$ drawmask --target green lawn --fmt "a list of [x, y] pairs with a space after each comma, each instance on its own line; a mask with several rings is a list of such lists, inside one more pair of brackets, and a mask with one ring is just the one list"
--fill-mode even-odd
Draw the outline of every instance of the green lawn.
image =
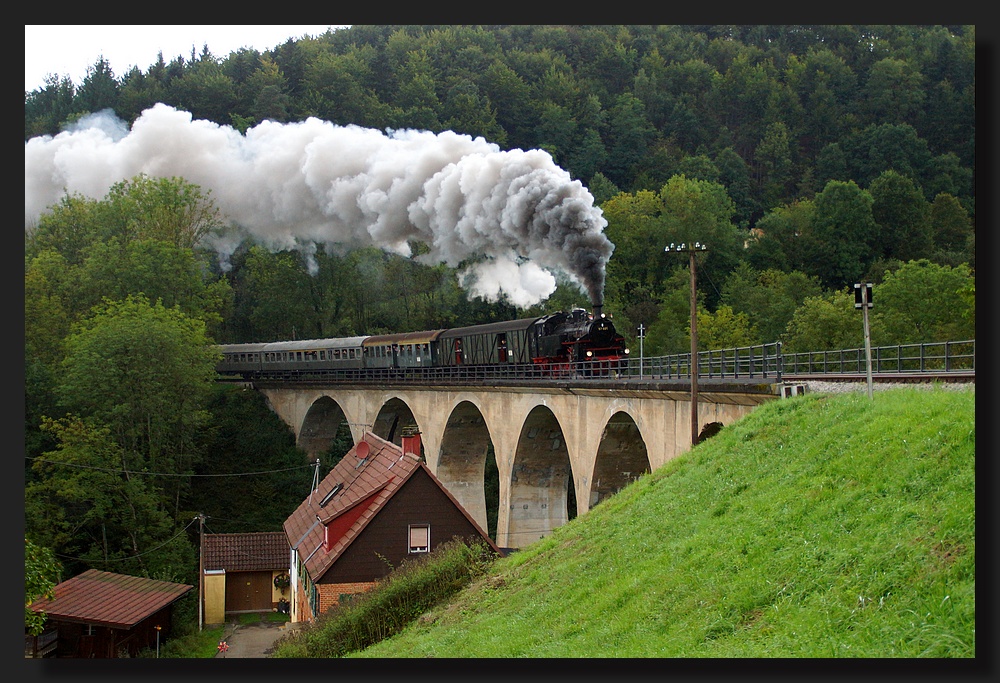
[[532, 545], [494, 563], [486, 575], [394, 636], [350, 656], [361, 657], [628, 658], [975, 658], [975, 391], [907, 388], [867, 394], [809, 395], [771, 402]]

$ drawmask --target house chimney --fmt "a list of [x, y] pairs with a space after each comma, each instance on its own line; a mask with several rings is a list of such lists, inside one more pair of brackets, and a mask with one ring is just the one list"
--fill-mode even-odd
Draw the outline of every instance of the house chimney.
[[421, 448], [420, 433], [416, 425], [409, 425], [402, 428], [401, 435], [401, 439], [402, 449], [404, 454], [409, 453], [419, 459], [421, 455]]

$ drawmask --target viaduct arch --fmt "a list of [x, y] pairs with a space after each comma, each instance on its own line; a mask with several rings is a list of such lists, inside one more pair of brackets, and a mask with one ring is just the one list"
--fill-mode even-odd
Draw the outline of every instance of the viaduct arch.
[[[581, 515], [643, 474], [653, 471], [690, 447], [690, 395], [685, 391], [644, 390], [639, 388], [386, 386], [257, 386], [275, 412], [292, 428], [299, 446], [312, 456], [327, 451], [342, 423], [348, 423], [355, 444], [366, 430], [400, 445], [402, 428], [414, 424], [421, 434], [422, 453], [430, 469], [484, 529], [488, 529], [484, 476], [490, 447], [494, 452], [499, 479], [499, 503], [497, 513], [497, 544], [503, 547], [524, 547], [568, 521], [572, 506]], [[768, 385], [741, 391], [700, 390], [698, 416], [704, 434], [741, 418], [761, 403], [777, 397]]]

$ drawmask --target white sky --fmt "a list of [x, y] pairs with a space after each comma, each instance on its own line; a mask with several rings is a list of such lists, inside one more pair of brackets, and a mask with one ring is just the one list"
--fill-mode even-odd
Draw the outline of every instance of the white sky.
[[135, 65], [144, 72], [157, 60], [157, 55], [161, 50], [166, 64], [179, 55], [189, 60], [193, 46], [196, 54], [200, 54], [205, 43], [214, 56], [222, 58], [244, 46], [262, 51], [269, 50], [291, 38], [297, 39], [305, 35], [316, 36], [325, 32], [331, 26], [313, 25], [25, 25], [25, 92], [43, 88], [46, 75], [69, 76], [77, 87], [81, 85], [88, 69], [102, 56], [110, 63], [114, 76], [119, 79]]

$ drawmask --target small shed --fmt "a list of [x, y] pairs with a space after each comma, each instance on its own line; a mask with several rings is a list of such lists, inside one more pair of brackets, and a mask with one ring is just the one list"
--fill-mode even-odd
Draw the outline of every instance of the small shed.
[[202, 540], [202, 565], [204, 573], [205, 623], [223, 623], [228, 615], [285, 610], [290, 598], [289, 585], [290, 550], [284, 532], [272, 532], [205, 534]]
[[195, 587], [188, 585], [90, 569], [79, 575], [55, 585], [53, 598], [39, 598], [29, 608], [47, 615], [47, 631], [56, 633], [55, 657], [63, 658], [103, 658], [134, 657], [143, 649], [152, 649], [162, 644], [170, 637], [172, 605]]
[[311, 621], [324, 611], [369, 589], [407, 559], [417, 557], [456, 537], [482, 541], [499, 554], [500, 549], [432, 472], [421, 458], [419, 432], [405, 429], [400, 447], [369, 432], [339, 461], [284, 523], [284, 530], [291, 550], [292, 580], [291, 621]]

